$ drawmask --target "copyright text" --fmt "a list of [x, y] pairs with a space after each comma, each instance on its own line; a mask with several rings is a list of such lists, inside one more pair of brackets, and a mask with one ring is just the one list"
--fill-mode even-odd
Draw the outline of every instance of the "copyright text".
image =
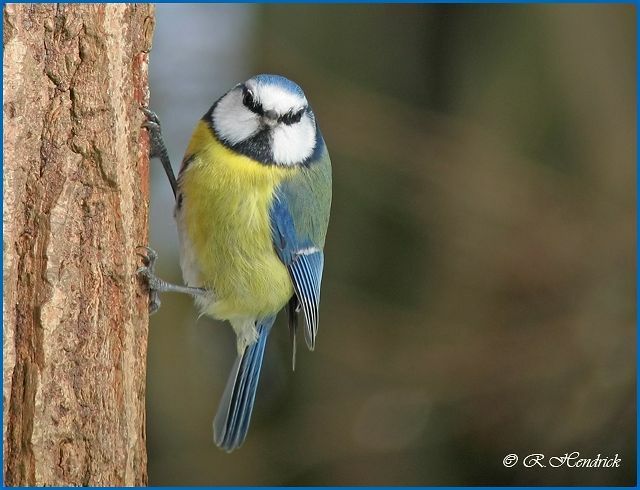
[[548, 457], [541, 453], [528, 454], [521, 458], [515, 453], [507, 454], [503, 460], [503, 465], [508, 468], [515, 467], [519, 462], [523, 467], [530, 468], [538, 467], [542, 468], [549, 467], [556, 468], [560, 467], [579, 468], [620, 468], [622, 462], [617, 453], [612, 457], [603, 456], [599, 453], [596, 457], [586, 458], [581, 456], [580, 452], [575, 451], [558, 456], [550, 456]]

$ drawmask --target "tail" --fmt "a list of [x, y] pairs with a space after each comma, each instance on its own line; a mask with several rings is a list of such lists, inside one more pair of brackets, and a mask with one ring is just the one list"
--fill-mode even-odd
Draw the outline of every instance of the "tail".
[[213, 422], [215, 444], [229, 453], [243, 444], [248, 430], [268, 335], [275, 320], [275, 316], [256, 321], [258, 337], [256, 342], [246, 347], [242, 355], [237, 357], [231, 372], [215, 418]]

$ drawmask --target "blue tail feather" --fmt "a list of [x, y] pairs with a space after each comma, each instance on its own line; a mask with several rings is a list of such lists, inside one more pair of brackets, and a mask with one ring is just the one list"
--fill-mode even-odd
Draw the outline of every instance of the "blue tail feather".
[[275, 320], [275, 316], [257, 321], [258, 340], [246, 348], [242, 355], [237, 357], [231, 372], [215, 418], [213, 424], [215, 444], [229, 453], [242, 445], [248, 430], [254, 403], [268, 335]]

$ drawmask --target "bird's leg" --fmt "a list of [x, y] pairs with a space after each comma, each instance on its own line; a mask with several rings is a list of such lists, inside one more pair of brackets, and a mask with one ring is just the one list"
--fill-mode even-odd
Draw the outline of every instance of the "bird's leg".
[[144, 265], [137, 270], [136, 274], [141, 276], [146, 279], [149, 289], [149, 313], [152, 314], [158, 310], [161, 304], [159, 294], [166, 292], [173, 292], [187, 294], [193, 296], [205, 296], [209, 294], [208, 290], [203, 288], [184, 286], [171, 284], [159, 278], [155, 274], [155, 264], [157, 257], [157, 252], [148, 247], [139, 247], [145, 249], [147, 254], [143, 255]]
[[177, 193], [177, 181], [171, 165], [166, 146], [164, 142], [161, 130], [160, 121], [157, 115], [152, 111], [144, 107], [141, 107], [142, 112], [146, 115], [146, 119], [142, 126], [146, 128], [149, 132], [150, 140], [150, 158], [158, 158], [160, 159], [166, 173], [175, 197]]
[[[140, 247], [146, 249], [148, 255], [144, 256], [144, 266], [139, 268], [136, 273], [146, 279], [149, 289], [149, 311], [151, 314], [157, 311], [161, 304], [160, 297], [160, 293], [167, 292], [175, 292], [187, 294], [194, 296], [203, 296], [209, 293], [206, 289], [171, 284], [155, 276], [155, 262], [157, 258], [157, 253], [152, 249], [148, 247]], [[152, 111], [144, 107], [140, 108], [145, 115], [146, 119], [142, 126], [146, 128], [149, 132], [150, 144], [150, 150], [149, 157], [160, 159], [169, 181], [175, 197], [177, 191], [177, 182], [162, 135], [160, 121], [157, 115]]]

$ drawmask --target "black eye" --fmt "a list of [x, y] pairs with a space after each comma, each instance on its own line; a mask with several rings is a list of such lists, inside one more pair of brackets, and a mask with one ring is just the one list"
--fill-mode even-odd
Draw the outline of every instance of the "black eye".
[[289, 112], [280, 117], [280, 121], [287, 125], [291, 125], [300, 121], [302, 116], [304, 112], [304, 109], [302, 109], [297, 112], [293, 113], [294, 112]]
[[249, 107], [254, 103], [253, 94], [249, 90], [245, 88], [243, 92], [243, 105]]
[[261, 104], [256, 102], [253, 94], [246, 86], [243, 90], [243, 105], [247, 107], [250, 110], [255, 113], [262, 114], [263, 110]]

